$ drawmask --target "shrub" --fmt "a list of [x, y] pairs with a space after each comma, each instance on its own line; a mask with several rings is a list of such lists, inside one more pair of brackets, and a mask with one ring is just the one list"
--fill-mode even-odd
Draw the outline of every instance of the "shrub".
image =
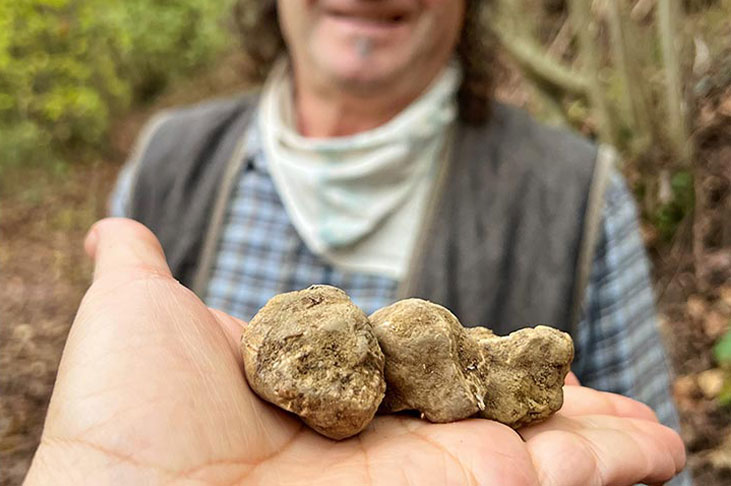
[[39, 163], [100, 145], [105, 135], [110, 117], [136, 100], [146, 100], [158, 93], [173, 79], [209, 61], [227, 40], [226, 30], [221, 27], [221, 19], [231, 3], [205, 0], [14, 0], [0, 3], [0, 165]]

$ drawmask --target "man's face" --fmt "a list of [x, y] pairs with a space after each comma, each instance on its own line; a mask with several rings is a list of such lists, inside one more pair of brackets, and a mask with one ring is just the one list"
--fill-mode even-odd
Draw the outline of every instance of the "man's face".
[[315, 79], [321, 84], [367, 92], [397, 84], [410, 83], [423, 85], [426, 76], [433, 76], [449, 58], [458, 39], [464, 13], [464, 0], [278, 0], [278, 9], [281, 27], [299, 75]]

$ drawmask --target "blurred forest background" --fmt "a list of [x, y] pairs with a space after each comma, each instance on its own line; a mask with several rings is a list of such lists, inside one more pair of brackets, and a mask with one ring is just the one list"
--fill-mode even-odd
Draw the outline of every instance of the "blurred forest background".
[[[653, 261], [661, 325], [676, 376], [674, 387], [690, 461], [698, 486], [731, 485], [731, 0], [499, 0], [490, 19], [501, 60], [497, 97], [526, 108], [547, 122], [568, 125], [593, 138], [611, 143], [623, 154], [623, 170], [636, 194], [643, 221], [643, 235]], [[156, 109], [236, 92], [249, 87], [247, 61], [237, 48], [231, 0], [0, 0], [0, 397], [0, 485], [20, 484], [36, 447], [66, 334], [91, 275], [80, 244], [87, 227], [105, 214], [107, 195], [143, 121]]]

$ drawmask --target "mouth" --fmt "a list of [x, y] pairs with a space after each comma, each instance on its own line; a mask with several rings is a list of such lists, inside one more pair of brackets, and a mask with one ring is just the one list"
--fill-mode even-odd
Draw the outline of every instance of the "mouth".
[[356, 12], [336, 10], [326, 11], [326, 14], [336, 19], [350, 21], [357, 21], [367, 23], [390, 25], [396, 25], [404, 22], [407, 18], [407, 14], [394, 12], [394, 13], [374, 11], [366, 11]]
[[340, 8], [331, 8], [324, 11], [325, 17], [340, 28], [354, 35], [369, 37], [376, 39], [394, 35], [397, 31], [401, 31], [409, 22], [412, 16], [408, 11], [401, 9], [371, 8], [348, 9]]

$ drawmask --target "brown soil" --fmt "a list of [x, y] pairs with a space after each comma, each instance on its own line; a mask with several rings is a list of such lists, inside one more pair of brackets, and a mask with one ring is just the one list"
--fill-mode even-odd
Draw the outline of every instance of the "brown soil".
[[724, 82], [702, 99], [699, 105], [695, 136], [698, 152], [694, 169], [696, 204], [694, 215], [682, 224], [674, 243], [656, 256], [657, 284], [662, 322], [670, 357], [677, 375], [674, 385], [674, 393], [681, 419], [684, 440], [689, 452], [689, 465], [694, 472], [697, 486], [721, 486], [731, 484], [731, 406], [721, 406], [717, 397], [725, 374], [713, 360], [712, 346], [731, 328], [731, 88]]
[[3, 175], [2, 216], [0, 223], [0, 267], [0, 315], [2, 319], [0, 330], [0, 469], [0, 485], [20, 484], [37, 445], [61, 354], [68, 330], [88, 281], [91, 268], [83, 253], [82, 242], [86, 230], [104, 211], [104, 200], [115, 175], [116, 167], [108, 163], [75, 167], [66, 174], [52, 175], [43, 170], [27, 170]]
[[105, 216], [107, 200], [118, 172], [145, 120], [155, 111], [165, 107], [193, 102], [213, 96], [222, 96], [243, 88], [244, 60], [237, 54], [223, 59], [216, 67], [188, 82], [182, 82], [154, 105], [128, 114], [113, 125], [108, 160], [65, 167], [25, 168], [4, 171], [0, 184], [0, 486], [12, 486], [21, 484], [38, 443], [65, 340], [77, 308], [90, 280], [92, 268], [83, 251], [83, 238], [93, 222]]

